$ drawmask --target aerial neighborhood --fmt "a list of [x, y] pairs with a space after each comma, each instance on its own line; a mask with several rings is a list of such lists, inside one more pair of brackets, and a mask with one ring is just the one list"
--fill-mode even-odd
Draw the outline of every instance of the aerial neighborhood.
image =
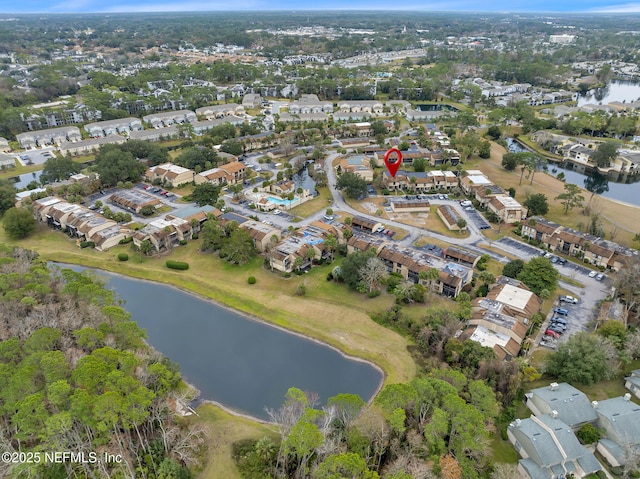
[[[367, 12], [339, 15], [319, 11], [314, 15], [274, 13], [263, 18], [246, 13], [155, 15], [98, 14], [41, 18], [0, 13], [0, 304], [0, 409], [1, 477], [28, 477], [510, 479], [628, 478], [640, 475], [640, 157], [639, 38], [633, 16], [615, 22], [608, 17], [495, 14], [484, 17]], [[43, 460], [17, 467], [14, 462], [29, 455]], [[49, 460], [49, 451], [69, 449], [60, 461]], [[94, 462], [78, 460], [95, 451], [103, 455]]]

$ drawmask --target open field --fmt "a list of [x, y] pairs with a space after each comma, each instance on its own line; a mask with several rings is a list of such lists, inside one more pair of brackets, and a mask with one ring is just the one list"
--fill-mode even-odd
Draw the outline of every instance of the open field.
[[333, 203], [333, 200], [329, 191], [328, 187], [324, 187], [320, 188], [317, 188], [318, 196], [288, 211], [292, 214], [302, 218], [306, 218], [319, 211], [323, 211], [330, 207]]
[[253, 439], [257, 440], [265, 436], [277, 437], [276, 427], [253, 421], [233, 415], [211, 404], [203, 404], [196, 409], [200, 417], [189, 419], [197, 421], [202, 420], [209, 428], [210, 432], [208, 453], [204, 470], [197, 476], [203, 479], [240, 479], [241, 477], [232, 456], [232, 445], [240, 440]]
[[[581, 213], [581, 208], [577, 208], [565, 215], [561, 203], [553, 198], [564, 192], [563, 182], [543, 172], [536, 172], [532, 185], [525, 177], [519, 186], [520, 171], [509, 172], [501, 166], [502, 155], [508, 151], [501, 146], [492, 142], [491, 159], [477, 163], [477, 168], [484, 172], [493, 182], [504, 188], [512, 187], [516, 189], [516, 199], [521, 202], [525, 200], [528, 194], [542, 193], [547, 196], [550, 208], [546, 218], [550, 220], [566, 226], [578, 229], [580, 225], [588, 223], [589, 218]], [[627, 246], [633, 246], [632, 241], [633, 236], [640, 231], [640, 208], [599, 196], [595, 196], [591, 203], [591, 207], [594, 212], [600, 213], [604, 229], [609, 240], [611, 230], [617, 229], [617, 235], [614, 241]], [[583, 194], [586, 202], [592, 194], [583, 188]]]

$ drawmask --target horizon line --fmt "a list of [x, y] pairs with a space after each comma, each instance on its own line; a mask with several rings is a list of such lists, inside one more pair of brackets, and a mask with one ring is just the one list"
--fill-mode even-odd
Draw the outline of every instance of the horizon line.
[[484, 10], [472, 9], [466, 10], [462, 9], [456, 10], [433, 10], [413, 8], [359, 8], [355, 7], [345, 8], [303, 8], [290, 9], [265, 7], [265, 8], [230, 9], [196, 10], [108, 10], [54, 12], [48, 11], [16, 12], [0, 12], [0, 16], [41, 15], [91, 15], [99, 14], [103, 15], [122, 14], [169, 14], [182, 13], [186, 14], [193, 13], [237, 13], [244, 14], [254, 12], [284, 12], [288, 13], [305, 12], [332, 12], [336, 11], [360, 13], [365, 12], [375, 13], [394, 12], [402, 13], [417, 12], [421, 13], [468, 14], [492, 14], [496, 15], [519, 14], [571, 15], [575, 14], [620, 15], [640, 14], [640, 9], [631, 11], [598, 9], [590, 10], [565, 10], [561, 11], [549, 10]]

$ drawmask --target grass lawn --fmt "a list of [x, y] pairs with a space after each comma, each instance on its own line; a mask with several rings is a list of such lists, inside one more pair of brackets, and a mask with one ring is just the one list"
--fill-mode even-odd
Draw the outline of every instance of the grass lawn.
[[317, 188], [319, 194], [318, 196], [288, 211], [292, 214], [302, 218], [306, 218], [319, 211], [323, 211], [330, 207], [333, 203], [333, 200], [329, 191], [328, 187]]
[[209, 446], [204, 469], [197, 475], [202, 479], [240, 479], [241, 477], [232, 456], [232, 443], [247, 439], [260, 439], [266, 435], [276, 438], [277, 434], [275, 427], [246, 419], [242, 417], [235, 416], [211, 404], [204, 404], [197, 408], [198, 417], [189, 420], [200, 420], [209, 426], [210, 434], [208, 442]]
[[508, 440], [502, 440], [499, 432], [492, 435], [491, 444], [491, 464], [505, 463], [516, 464], [520, 458], [520, 457], [512, 445]]

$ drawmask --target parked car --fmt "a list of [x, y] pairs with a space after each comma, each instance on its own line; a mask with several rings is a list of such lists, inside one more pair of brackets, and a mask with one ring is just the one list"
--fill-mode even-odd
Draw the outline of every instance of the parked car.
[[554, 332], [558, 334], [559, 335], [561, 335], [565, 330], [558, 326], [551, 326], [547, 329]]
[[560, 296], [559, 301], [562, 302], [567, 302], [572, 304], [576, 304], [578, 303], [578, 299], [569, 295], [563, 295], [565, 296]]
[[599, 274], [595, 271], [590, 271], [588, 275], [588, 277], [593, 278], [597, 276], [595, 275]]
[[554, 313], [564, 316], [567, 316], [569, 312], [567, 309], [563, 308], [554, 308]]
[[601, 273], [598, 273], [595, 278], [596, 278], [597, 281], [602, 281], [605, 277], [605, 275]]
[[[540, 346], [546, 347], [553, 350], [557, 349], [557, 345], [555, 341], [556, 340], [551, 340], [551, 338], [547, 336], [545, 336], [540, 342]], [[550, 339], [545, 339], [548, 338]]]
[[567, 320], [564, 318], [556, 316], [554, 316], [551, 320], [552, 323], [557, 323], [564, 324], [564, 325], [568, 324]]
[[545, 336], [548, 336], [553, 338], [556, 339], [560, 337], [560, 334], [557, 332], [551, 329], [547, 329], [545, 332]]
[[562, 331], [566, 331], [567, 327], [567, 323], [553, 322], [553, 320], [550, 324], [550, 326], [553, 330], [553, 328], [558, 328], [562, 330]]

